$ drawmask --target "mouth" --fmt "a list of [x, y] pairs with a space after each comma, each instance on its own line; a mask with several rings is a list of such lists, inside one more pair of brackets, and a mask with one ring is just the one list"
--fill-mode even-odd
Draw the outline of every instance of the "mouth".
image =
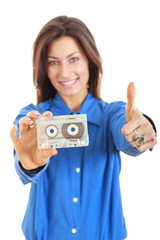
[[64, 86], [70, 86], [74, 85], [77, 81], [78, 79], [77, 78], [69, 81], [61, 81], [60, 84]]

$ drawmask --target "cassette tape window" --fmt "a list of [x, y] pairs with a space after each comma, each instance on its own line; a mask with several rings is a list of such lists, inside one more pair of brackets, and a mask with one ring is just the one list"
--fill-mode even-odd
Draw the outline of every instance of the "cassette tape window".
[[[102, 62], [94, 38], [84, 23], [78, 19], [61, 15], [51, 20], [40, 30], [33, 47], [33, 78], [37, 91], [37, 105], [31, 104], [21, 109], [15, 120], [10, 133], [15, 149], [14, 154], [16, 171], [24, 184], [31, 183], [31, 187], [28, 204], [22, 225], [23, 234], [27, 240], [67, 240], [71, 239], [84, 240], [121, 240], [127, 238], [127, 232], [123, 213], [119, 177], [121, 169], [121, 162], [120, 151], [132, 156], [137, 156], [156, 145], [156, 129], [152, 120], [142, 114], [135, 105], [135, 83], [130, 83], [127, 90], [127, 104], [120, 101], [109, 103], [103, 101], [100, 96], [100, 89], [102, 73]], [[54, 123], [55, 119], [58, 119], [58, 123]]]

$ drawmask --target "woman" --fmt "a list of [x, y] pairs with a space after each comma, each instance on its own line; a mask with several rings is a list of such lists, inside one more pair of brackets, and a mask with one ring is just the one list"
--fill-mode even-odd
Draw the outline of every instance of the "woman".
[[[10, 133], [15, 149], [15, 161], [16, 171], [24, 184], [32, 183], [28, 205], [22, 226], [23, 232], [27, 240], [67, 240], [72, 239], [89, 240], [120, 240], [125, 239], [127, 235], [122, 206], [119, 179], [121, 167], [120, 150], [132, 156], [137, 156], [142, 152], [152, 148], [156, 144], [155, 129], [153, 122], [147, 117], [142, 115], [134, 104], [135, 94], [135, 87], [133, 83], [129, 84], [127, 94], [128, 98], [127, 105], [123, 102], [105, 103], [100, 99], [100, 81], [102, 74], [101, 60], [93, 37], [86, 26], [78, 19], [61, 16], [50, 21], [43, 27], [34, 43], [33, 52], [33, 75], [34, 83], [37, 89], [37, 106], [31, 104], [21, 110]], [[87, 114], [89, 138], [90, 142], [88, 147], [69, 148], [53, 149], [38, 149], [35, 120], [45, 116], [74, 114]]]

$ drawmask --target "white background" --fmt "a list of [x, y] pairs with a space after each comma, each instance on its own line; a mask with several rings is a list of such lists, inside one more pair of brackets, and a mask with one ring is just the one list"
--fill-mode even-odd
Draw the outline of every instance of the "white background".
[[[59, 15], [66, 15], [80, 18], [89, 28], [95, 37], [103, 62], [104, 73], [103, 80], [103, 88], [102, 95], [104, 100], [110, 102], [118, 100], [126, 101], [126, 92], [128, 83], [134, 81], [137, 89], [136, 104], [142, 111], [150, 116], [154, 121], [158, 131], [160, 128], [160, 107], [160, 20], [160, 6], [158, 0], [136, 0], [132, 1], [128, 0], [97, 1], [81, 0], [67, 0], [61, 1], [39, 0], [25, 1], [21, 0], [7, 1], [1, 2], [0, 11], [0, 75], [1, 79], [0, 96], [1, 115], [0, 119], [1, 127], [1, 162], [0, 185], [0, 220], [1, 224], [0, 237], [6, 240], [14, 239], [19, 240], [24, 240], [23, 236], [21, 232], [21, 224], [27, 204], [30, 185], [23, 186], [15, 172], [14, 165], [12, 144], [9, 135], [9, 131], [16, 116], [21, 108], [32, 102], [36, 103], [36, 96], [34, 88], [32, 84], [32, 44], [42, 26], [51, 19]], [[128, 232], [128, 236], [127, 240], [141, 240], [160, 239], [160, 145], [158, 144], [152, 153], [148, 151], [138, 158], [133, 158], [122, 154], [122, 169], [120, 177], [124, 211]]]

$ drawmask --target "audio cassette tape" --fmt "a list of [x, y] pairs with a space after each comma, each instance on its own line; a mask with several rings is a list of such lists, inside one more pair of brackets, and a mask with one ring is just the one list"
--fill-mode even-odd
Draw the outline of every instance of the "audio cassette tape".
[[72, 115], [57, 116], [47, 117], [42, 117], [36, 121], [37, 130], [38, 146], [41, 149], [45, 149], [53, 147], [54, 148], [78, 147], [84, 146], [88, 146], [89, 144], [88, 130], [87, 123], [87, 118], [86, 114], [74, 114]]

